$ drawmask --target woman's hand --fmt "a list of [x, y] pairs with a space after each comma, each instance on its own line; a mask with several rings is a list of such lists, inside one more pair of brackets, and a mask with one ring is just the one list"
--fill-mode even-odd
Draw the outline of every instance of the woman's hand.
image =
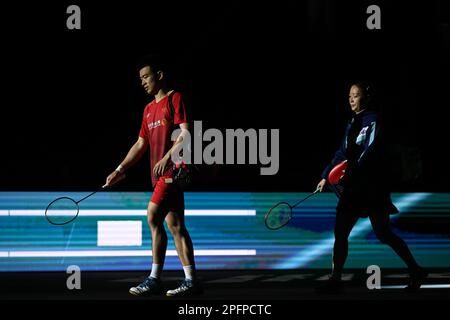
[[319, 192], [323, 192], [322, 191], [326, 184], [326, 179], [322, 179], [318, 184], [316, 190], [319, 190]]

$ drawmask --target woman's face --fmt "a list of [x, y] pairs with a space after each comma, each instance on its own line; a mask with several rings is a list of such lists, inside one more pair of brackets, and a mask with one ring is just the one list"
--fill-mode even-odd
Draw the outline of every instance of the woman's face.
[[362, 92], [358, 86], [354, 85], [353, 85], [350, 90], [349, 97], [349, 101], [351, 108], [352, 111], [356, 113], [358, 113], [363, 110], [362, 109], [361, 101], [362, 97]]

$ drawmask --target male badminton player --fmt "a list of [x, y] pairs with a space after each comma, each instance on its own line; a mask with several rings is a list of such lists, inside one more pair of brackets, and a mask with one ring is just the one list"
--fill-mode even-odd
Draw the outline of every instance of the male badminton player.
[[405, 242], [390, 229], [390, 214], [398, 213], [397, 208], [392, 203], [386, 177], [383, 162], [386, 158], [384, 153], [383, 142], [386, 138], [382, 127], [380, 130], [380, 119], [375, 107], [373, 92], [370, 85], [363, 83], [355, 83], [350, 87], [349, 101], [353, 114], [352, 121], [348, 124], [342, 144], [331, 162], [322, 173], [322, 179], [317, 186], [321, 192], [331, 170], [334, 166], [342, 161], [347, 160], [348, 164], [345, 174], [341, 182], [343, 192], [339, 200], [336, 211], [336, 219], [334, 231], [335, 237], [333, 252], [333, 267], [331, 276], [325, 285], [320, 289], [326, 291], [340, 290], [342, 287], [341, 276], [348, 252], [348, 238], [352, 229], [360, 217], [369, 217], [371, 224], [376, 235], [381, 242], [389, 245], [408, 267], [410, 275], [409, 283], [405, 290], [412, 291], [419, 289], [428, 272], [418, 265]]
[[[166, 68], [159, 56], [144, 57], [138, 68], [142, 86], [149, 95], [154, 96], [154, 100], [145, 106], [139, 137], [117, 169], [106, 178], [106, 185], [113, 185], [123, 173], [139, 160], [149, 146], [150, 150], [150, 157], [151, 179], [154, 190], [148, 206], [147, 217], [152, 237], [152, 266], [150, 275], [140, 284], [134, 287], [130, 288], [129, 292], [134, 295], [156, 295], [164, 292], [161, 276], [164, 264], [167, 246], [167, 237], [164, 225], [164, 220], [173, 237], [177, 252], [185, 273], [185, 278], [179, 286], [166, 292], [166, 296], [175, 296], [196, 294], [201, 293], [202, 288], [196, 276], [193, 245], [184, 221], [184, 193], [176, 184], [166, 182], [173, 178], [171, 156], [188, 132], [188, 121], [184, 102], [181, 94], [168, 89]], [[172, 132], [179, 127], [182, 131], [174, 143], [171, 139]], [[174, 111], [170, 106], [169, 99], [171, 99]]]

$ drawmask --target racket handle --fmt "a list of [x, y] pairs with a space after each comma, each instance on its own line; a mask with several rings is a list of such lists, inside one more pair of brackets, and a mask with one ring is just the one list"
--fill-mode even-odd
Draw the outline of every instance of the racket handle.
[[[124, 174], [120, 174], [116, 181], [113, 183], [115, 184], [126, 178], [126, 175]], [[111, 187], [111, 185], [107, 184], [103, 185], [100, 189], [100, 190], [105, 189]]]

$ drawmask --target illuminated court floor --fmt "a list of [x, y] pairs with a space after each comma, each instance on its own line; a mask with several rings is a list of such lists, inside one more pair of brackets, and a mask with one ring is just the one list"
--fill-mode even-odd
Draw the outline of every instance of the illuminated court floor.
[[[229, 270], [199, 271], [199, 277], [202, 281], [205, 291], [203, 295], [191, 297], [177, 298], [163, 296], [145, 297], [136, 297], [128, 293], [128, 288], [141, 282], [148, 272], [144, 271], [110, 272], [81, 272], [80, 283], [81, 289], [68, 290], [66, 283], [70, 274], [62, 272], [56, 272], [0, 273], [0, 300], [148, 300], [166, 301], [181, 300], [197, 301], [210, 300], [225, 301], [250, 300], [263, 303], [270, 301], [293, 300], [299, 301], [328, 300], [440, 300], [450, 300], [450, 269], [430, 269], [430, 276], [425, 282], [425, 287], [414, 293], [405, 293], [402, 289], [407, 283], [407, 274], [405, 269], [394, 269], [382, 270], [381, 283], [381, 289], [375, 289], [369, 290], [366, 283], [369, 276], [364, 269], [348, 270], [344, 276], [345, 282], [345, 292], [338, 294], [320, 294], [315, 291], [316, 287], [321, 285], [328, 276], [328, 270], [305, 269], [303, 270]], [[163, 275], [164, 283], [167, 289], [173, 289], [183, 279], [183, 275], [181, 271], [165, 271]]]

